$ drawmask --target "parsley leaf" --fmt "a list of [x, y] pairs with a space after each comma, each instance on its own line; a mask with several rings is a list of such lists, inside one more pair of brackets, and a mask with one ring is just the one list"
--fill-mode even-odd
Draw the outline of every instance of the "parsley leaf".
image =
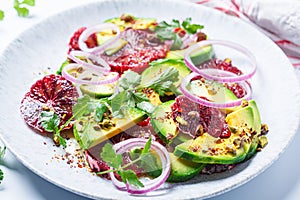
[[178, 81], [179, 73], [177, 69], [172, 67], [171, 67], [167, 69], [158, 77], [157, 77], [144, 85], [141, 87], [147, 88], [151, 88], [156, 91], [159, 95], [164, 95], [166, 91], [169, 91], [173, 84], [173, 83]]
[[143, 183], [139, 180], [137, 176], [133, 170], [123, 170], [118, 172], [121, 177], [123, 182], [126, 183], [128, 182], [129, 184], [139, 187], [144, 187]]
[[[53, 134], [53, 139], [55, 143], [57, 146], [61, 145], [66, 148], [66, 140], [60, 135], [60, 131], [63, 129], [58, 129], [60, 122], [60, 120], [57, 114], [56, 114], [52, 111], [42, 111], [41, 113], [41, 117], [40, 119], [42, 124], [40, 125], [48, 132], [52, 132]], [[66, 124], [68, 123], [67, 121]]]
[[168, 23], [165, 21], [160, 22], [155, 28], [154, 32], [155, 31], [158, 38], [163, 41], [168, 40], [172, 40], [173, 42], [172, 47], [171, 45], [171, 50], [174, 50], [181, 49], [183, 43], [182, 39], [177, 32], [176, 29], [180, 29], [184, 30], [189, 34], [195, 34], [198, 30], [203, 28], [203, 26], [198, 24], [192, 24], [191, 22], [191, 18], [187, 18], [180, 24], [179, 20], [177, 20], [173, 19], [170, 23]]
[[18, 16], [23, 17], [27, 17], [29, 14], [29, 9], [25, 7], [24, 6], [24, 5], [31, 6], [35, 6], [35, 0], [24, 0], [21, 2], [18, 0], [14, 0], [14, 9], [17, 11], [18, 15]]
[[109, 143], [106, 143], [102, 149], [102, 151], [100, 155], [103, 161], [104, 161], [110, 166], [116, 169], [119, 169], [122, 163], [123, 159], [122, 160], [122, 155], [116, 153], [114, 149], [113, 150], [113, 145]]
[[[6, 150], [6, 147], [3, 147], [3, 150], [1, 146], [0, 145], [0, 160], [3, 158]], [[0, 185], [1, 183], [4, 178], [4, 174], [2, 170], [0, 168]]]
[[182, 27], [190, 34], [195, 34], [199, 29], [203, 29], [204, 27], [203, 25], [195, 24], [191, 24], [191, 20], [193, 19], [190, 18], [185, 18], [187, 19], [182, 22]]
[[4, 11], [0, 10], [0, 21], [2, 21], [3, 20], [5, 16]]
[[142, 151], [142, 154], [146, 154], [150, 152], [151, 143], [152, 139], [150, 136], [144, 147]]
[[3, 158], [6, 150], [6, 147], [3, 147], [3, 150], [2, 147], [0, 147], [0, 160]]
[[132, 89], [138, 86], [141, 82], [141, 76], [137, 73], [129, 70], [129, 71], [124, 72], [124, 73], [119, 80], [119, 84], [117, 84], [125, 90], [130, 89]]
[[58, 128], [60, 121], [60, 120], [56, 114], [52, 111], [42, 111], [41, 114], [41, 118], [42, 126], [46, 131], [50, 132], [54, 132], [58, 130], [57, 128]]
[[155, 107], [152, 103], [144, 101], [142, 102], [137, 104], [137, 107], [147, 113], [150, 114], [154, 111]]
[[127, 91], [123, 91], [115, 95], [111, 98], [111, 105], [112, 111], [114, 116], [120, 113], [122, 104], [126, 101], [127, 93], [126, 95]]
[[103, 103], [99, 103], [99, 105], [97, 108], [96, 106], [95, 117], [96, 122], [101, 122], [103, 120], [104, 112], [105, 114], [108, 110], [108, 107]]
[[35, 0], [23, 0], [22, 4], [25, 4], [31, 6], [35, 6]]
[[85, 95], [82, 97], [77, 99], [77, 102], [72, 108], [73, 113], [76, 113], [76, 115], [75, 119], [77, 119], [82, 116], [85, 115], [87, 115], [91, 113], [92, 112], [92, 108], [91, 103], [90, 105], [91, 100], [90, 96], [86, 95]]
[[157, 37], [163, 41], [168, 40], [172, 40], [174, 41], [171, 47], [171, 51], [172, 50], [180, 49], [180, 48], [182, 45], [182, 41], [179, 35], [176, 33], [174, 31], [175, 28], [180, 27], [179, 21], [175, 20], [173, 20], [170, 25], [164, 21], [159, 23], [155, 28], [155, 30]]
[[121, 154], [117, 154], [113, 148], [113, 144], [107, 143], [103, 146], [102, 151], [100, 154], [101, 159], [107, 163], [110, 167], [115, 168], [106, 171], [98, 172], [98, 174], [103, 174], [111, 172], [117, 172], [121, 177], [123, 182], [126, 183], [139, 187], [144, 187], [143, 183], [139, 180], [137, 176], [133, 170], [127, 168], [136, 163], [150, 161], [150, 159], [145, 159], [149, 157], [151, 145], [151, 138], [149, 138], [149, 139], [144, 146], [143, 150], [138, 149], [133, 150], [135, 151], [137, 150], [137, 154], [134, 154], [134, 160], [130, 161], [129, 163], [122, 166], [123, 160], [122, 156]]

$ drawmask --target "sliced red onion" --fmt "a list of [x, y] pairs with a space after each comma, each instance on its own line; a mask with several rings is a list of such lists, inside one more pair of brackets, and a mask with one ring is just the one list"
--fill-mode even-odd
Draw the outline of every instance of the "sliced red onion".
[[[144, 183], [144, 187], [140, 188], [134, 186], [127, 183], [122, 182], [116, 179], [116, 178], [112, 172], [110, 174], [111, 179], [113, 183], [118, 189], [123, 190], [127, 190], [128, 193], [135, 194], [144, 194], [154, 190], [160, 187], [167, 179], [170, 173], [171, 167], [171, 163], [169, 154], [165, 147], [164, 147], [160, 144], [158, 142], [152, 141], [151, 144], [151, 149], [155, 151], [159, 157], [161, 161], [162, 167], [162, 173], [158, 177], [148, 181]], [[132, 139], [125, 140], [121, 142], [114, 145], [115, 152], [121, 154], [125, 152], [134, 148], [143, 148], [145, 145], [147, 141], [146, 139], [138, 138], [130, 138]]]
[[[246, 92], [246, 95], [243, 97], [239, 99], [232, 101], [228, 102], [220, 103], [209, 101], [203, 98], [197, 96], [192, 93], [187, 89], [187, 85], [191, 82], [192, 79], [199, 76], [199, 74], [192, 72], [194, 73], [189, 74], [182, 82], [180, 88], [181, 92], [189, 99], [195, 102], [208, 107], [221, 108], [226, 108], [233, 107], [241, 105], [242, 101], [245, 100], [250, 100], [251, 98], [252, 91], [248, 82], [244, 81], [245, 82], [239, 82], [238, 84], [244, 88]], [[218, 73], [222, 73], [226, 75], [231, 75], [231, 77], [236, 76], [238, 76], [230, 72], [220, 70], [222, 71]]]
[[[75, 62], [83, 66], [96, 70], [104, 72], [109, 72], [111, 68], [110, 67], [105, 60], [100, 57], [90, 53], [82, 51], [80, 51], [74, 50], [76, 51], [71, 51], [68, 56], [68, 58], [69, 58]], [[82, 57], [85, 58], [90, 59], [93, 63], [88, 63], [78, 58], [78, 57]], [[96, 64], [93, 64], [94, 62]]]
[[[106, 48], [114, 43], [119, 40], [120, 36], [120, 29], [117, 25], [110, 23], [105, 23], [101, 24], [91, 27], [88, 28], [83, 31], [78, 40], [78, 43], [79, 47], [82, 51], [89, 52], [95, 54], [99, 54], [103, 52]], [[91, 48], [89, 48], [85, 42], [92, 34], [100, 32], [106, 30], [111, 30], [117, 33], [115, 37], [110, 39], [103, 44], [99, 46]]]
[[[62, 72], [62, 76], [66, 78], [68, 80], [74, 83], [81, 84], [96, 85], [109, 84], [114, 82], [118, 80], [119, 76], [120, 75], [116, 72], [102, 73], [103, 72], [96, 71], [76, 63], [71, 63], [73, 64], [69, 64], [63, 68]], [[92, 77], [92, 79], [88, 81], [87, 77]], [[76, 77], [75, 73], [79, 73], [80, 74]], [[74, 74], [71, 73], [73, 70]]]
[[[210, 80], [214, 80], [220, 82], [237, 82], [244, 81], [252, 77], [255, 73], [257, 68], [257, 64], [254, 56], [249, 50], [242, 46], [238, 44], [231, 42], [227, 41], [215, 40], [203, 40], [191, 46], [186, 50], [184, 59], [185, 63], [192, 71], [197, 73], [203, 77]], [[216, 69], [200, 69], [196, 66], [194, 64], [190, 56], [192, 52], [200, 48], [202, 48], [211, 45], [219, 45], [234, 49], [234, 50], [238, 51], [243, 54], [249, 59], [246, 59], [250, 62], [251, 68], [248, 72], [238, 76], [219, 76], [222, 70]]]

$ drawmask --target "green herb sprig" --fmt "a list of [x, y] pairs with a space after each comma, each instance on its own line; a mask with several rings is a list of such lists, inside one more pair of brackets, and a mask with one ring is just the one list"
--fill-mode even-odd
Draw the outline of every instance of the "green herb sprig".
[[179, 21], [174, 19], [169, 23], [168, 23], [165, 21], [160, 22], [155, 28], [155, 30], [157, 37], [163, 41], [168, 40], [172, 40], [173, 42], [171, 49], [172, 50], [180, 49], [183, 43], [183, 42], [180, 36], [174, 31], [176, 28], [180, 28], [184, 30], [189, 34], [195, 34], [199, 29], [203, 29], [203, 26], [198, 24], [192, 24], [191, 21], [193, 19], [189, 18], [186, 18], [181, 24]]
[[[3, 159], [6, 149], [6, 147], [3, 147], [3, 149], [0, 145], [0, 160]], [[0, 171], [0, 185], [1, 183], [2, 182], [4, 178], [4, 174], [1, 168]]]
[[[25, 0], [21, 1], [17, 0], [14, 0], [14, 9], [16, 10], [19, 17], [25, 17], [29, 16], [29, 11], [28, 6], [32, 6], [31, 7], [35, 6], [35, 0]], [[1, 21], [5, 18], [5, 14], [3, 10], [0, 10], [0, 21]]]
[[57, 114], [56, 114], [52, 111], [42, 111], [41, 114], [42, 127], [48, 132], [52, 132], [53, 134], [53, 139], [55, 143], [57, 146], [62, 145], [65, 149], [66, 147], [66, 140], [62, 137], [60, 133], [62, 129], [62, 128], [59, 129], [60, 120]]
[[174, 88], [172, 84], [178, 81], [179, 74], [177, 69], [173, 68], [169, 68], [163, 72], [160, 76], [146, 83], [141, 84], [141, 75], [135, 72], [131, 71], [126, 71], [121, 77], [116, 88], [119, 92], [115, 94], [110, 98], [111, 102], [111, 106], [113, 114], [113, 116], [118, 117], [122, 117], [122, 111], [126, 106], [131, 107], [137, 107], [143, 110], [148, 113], [152, 113], [150, 112], [153, 111], [153, 107], [146, 95], [140, 91], [144, 88], [150, 88], [157, 92], [158, 94], [164, 96], [165, 92], [170, 91], [170, 88]]
[[84, 96], [78, 99], [76, 104], [74, 105], [72, 109], [74, 114], [72, 116], [67, 122], [59, 127], [60, 123], [60, 120], [57, 114], [56, 114], [52, 111], [42, 111], [41, 113], [41, 117], [40, 119], [42, 123], [41, 126], [48, 132], [54, 133], [53, 134], [53, 139], [55, 143], [57, 146], [62, 145], [65, 149], [66, 147], [66, 142], [65, 138], [62, 137], [60, 133], [72, 120], [80, 117], [81, 116], [90, 114], [93, 110], [95, 110], [95, 114], [96, 120], [97, 121], [101, 122], [103, 118], [104, 114], [104, 113], [108, 111], [108, 108], [105, 103], [105, 100], [96, 102], [91, 100], [91, 99], [88, 95], [84, 95]]
[[104, 161], [113, 169], [96, 173], [99, 175], [114, 172], [118, 173], [121, 177], [123, 182], [126, 183], [139, 187], [144, 187], [143, 183], [140, 181], [134, 171], [130, 169], [125, 169], [136, 163], [146, 160], [150, 153], [151, 141], [151, 137], [150, 137], [143, 148], [142, 151], [136, 159], [122, 166], [123, 160], [122, 156], [121, 154], [117, 154], [113, 148], [113, 144], [107, 143], [105, 144], [100, 155], [103, 161]]

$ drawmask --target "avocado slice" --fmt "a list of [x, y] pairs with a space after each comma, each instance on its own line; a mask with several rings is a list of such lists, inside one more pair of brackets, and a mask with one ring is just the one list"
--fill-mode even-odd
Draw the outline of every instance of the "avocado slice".
[[175, 102], [174, 100], [170, 100], [170, 101], [165, 102], [160, 105], [156, 107], [151, 115], [151, 124], [154, 129], [154, 130], [164, 142], [168, 144], [175, 138], [178, 133], [178, 128], [171, 115], [171, 105]]
[[143, 71], [141, 79], [141, 83], [142, 85], [147, 83], [157, 77], [158, 77], [166, 70], [170, 67], [173, 67], [178, 70], [179, 74], [179, 80], [175, 83], [174, 84], [175, 87], [178, 87], [181, 83], [182, 79], [186, 77], [191, 71], [185, 64], [183, 60], [163, 59], [155, 61], [154, 61], [150, 63], [150, 65], [147, 69]]
[[99, 98], [108, 97], [112, 95], [114, 91], [114, 85], [112, 84], [94, 85], [89, 85], [83, 84], [79, 86], [80, 90], [83, 93], [81, 94], [86, 94], [94, 98]]
[[212, 102], [219, 103], [223, 103], [236, 100], [238, 99], [232, 91], [222, 84], [215, 81], [203, 79], [199, 80], [194, 80], [190, 82], [187, 86], [187, 88], [190, 92], [199, 97], [204, 97], [210, 101]]
[[250, 100], [248, 103], [248, 105], [252, 108], [254, 115], [254, 125], [253, 127], [255, 134], [253, 135], [251, 145], [248, 153], [246, 157], [246, 159], [248, 159], [252, 157], [256, 152], [256, 151], [259, 141], [258, 135], [261, 133], [261, 119], [259, 111], [256, 103], [255, 100]]
[[239, 109], [227, 115], [226, 120], [227, 124], [232, 133], [230, 137], [225, 139], [217, 138], [205, 133], [195, 139], [189, 140], [175, 147], [174, 155], [194, 162], [212, 164], [231, 164], [240, 162], [244, 160], [249, 151], [251, 143], [251, 133], [254, 126], [254, 114], [252, 108], [248, 106]]
[[79, 144], [83, 150], [90, 148], [122, 132], [142, 121], [147, 118], [147, 114], [141, 110], [136, 108], [129, 107], [125, 109], [124, 108], [123, 113], [124, 114], [123, 118], [113, 118], [107, 121], [103, 121], [101, 125], [96, 121], [94, 116], [95, 112], [87, 116], [83, 116], [77, 119], [73, 127], [75, 137]]
[[[191, 55], [191, 59], [195, 65], [198, 65], [206, 61], [211, 60], [214, 56], [214, 52], [212, 46], [207, 46], [199, 50], [198, 50]], [[166, 58], [171, 59], [184, 59], [185, 54], [187, 49], [184, 49], [180, 50], [172, 50], [167, 53]]]
[[188, 160], [182, 159], [176, 156], [172, 153], [169, 153], [171, 160], [171, 171], [169, 176], [167, 180], [169, 182], [181, 182], [189, 180], [194, 177], [204, 168], [206, 164], [192, 162]]

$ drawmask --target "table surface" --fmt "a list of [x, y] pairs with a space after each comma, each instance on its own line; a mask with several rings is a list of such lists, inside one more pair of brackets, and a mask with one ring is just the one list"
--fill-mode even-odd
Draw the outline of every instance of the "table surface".
[[[298, 167], [300, 163], [298, 152], [298, 146], [300, 143], [300, 128], [293, 141], [286, 150], [274, 164], [261, 174], [247, 183], [233, 190], [219, 196], [211, 198], [211, 200], [235, 200], [240, 199], [247, 200], [254, 199], [258, 200], [262, 199], [283, 200], [295, 200], [300, 198], [300, 171]], [[43, 179], [29, 170], [16, 159], [14, 155], [7, 151], [5, 157], [6, 166], [0, 166], [6, 176], [0, 187], [0, 195], [3, 200], [27, 199], [34, 200], [50, 199], [81, 200], [87, 200], [87, 198], [77, 195], [56, 186]], [[77, 0], [53, 0], [49, 1], [40, 1], [36, 2], [36, 6], [30, 9], [31, 14], [29, 18], [18, 18], [12, 7], [12, 1], [1, 1], [0, 8], [5, 11], [6, 17], [4, 21], [0, 22], [0, 54], [8, 44], [13, 39], [22, 31], [43, 19], [56, 13], [94, 0], [87, 0], [83, 1]], [[300, 73], [295, 72], [299, 78]], [[0, 140], [0, 146], [4, 145]]]

